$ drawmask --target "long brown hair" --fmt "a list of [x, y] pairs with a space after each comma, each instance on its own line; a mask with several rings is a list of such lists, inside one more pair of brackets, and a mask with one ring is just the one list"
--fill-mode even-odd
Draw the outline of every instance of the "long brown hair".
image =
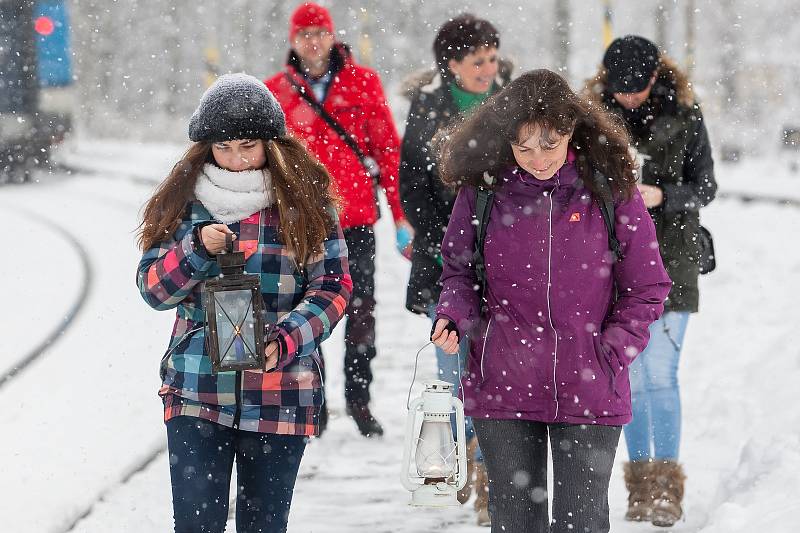
[[[329, 208], [338, 206], [330, 186], [331, 179], [326, 169], [293, 137], [284, 136], [263, 141], [267, 158], [267, 167], [271, 174], [279, 217], [279, 237], [301, 267], [310, 255], [322, 252], [321, 246], [335, 224]], [[138, 245], [142, 250], [146, 250], [174, 234], [181, 222], [188, 204], [194, 199], [194, 190], [197, 179], [205, 164], [214, 162], [210, 142], [197, 142], [192, 145], [157, 189], [144, 208], [142, 221], [138, 229]]]
[[592, 175], [596, 169], [608, 177], [614, 196], [623, 199], [629, 198], [635, 186], [635, 162], [628, 150], [629, 143], [625, 126], [621, 121], [598, 105], [591, 103], [575, 94], [561, 76], [544, 68], [523, 74], [498, 93], [489, 98], [474, 112], [439, 136], [436, 143], [439, 154], [439, 170], [442, 180], [453, 187], [459, 187], [464, 184], [491, 186], [498, 183], [487, 183], [486, 176], [495, 178], [499, 170], [516, 164], [511, 146], [511, 142], [517, 142], [521, 126], [535, 124], [563, 135], [572, 134], [571, 145], [576, 152], [578, 172], [586, 187], [594, 193], [599, 194]]

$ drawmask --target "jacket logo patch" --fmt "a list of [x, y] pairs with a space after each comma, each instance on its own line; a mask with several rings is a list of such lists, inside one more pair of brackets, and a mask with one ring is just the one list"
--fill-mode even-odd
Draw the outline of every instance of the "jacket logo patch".
[[581, 219], [580, 213], [576, 212], [573, 212], [570, 217], [569, 222], [579, 222]]

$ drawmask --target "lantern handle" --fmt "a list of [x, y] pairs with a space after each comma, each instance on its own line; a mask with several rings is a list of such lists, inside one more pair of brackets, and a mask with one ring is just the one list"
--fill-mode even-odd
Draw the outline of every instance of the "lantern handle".
[[[417, 370], [418, 366], [418, 360], [420, 355], [423, 350], [433, 343], [433, 341], [429, 341], [419, 349], [415, 357], [415, 361], [413, 374], [411, 384], [410, 384], [407, 396], [407, 401], [406, 405], [408, 411], [410, 408], [410, 398], [414, 383], [416, 379]], [[462, 378], [461, 380], [462, 372], [460, 358], [460, 353], [456, 352], [458, 353], [451, 355], [457, 357], [457, 363], [459, 384], [460, 390], [463, 388]]]
[[413, 387], [416, 377], [418, 364], [418, 360], [419, 356], [423, 350], [434, 342], [430, 341], [424, 345], [420, 348], [416, 354], [413, 374], [411, 383], [409, 387], [407, 398], [407, 402], [406, 404], [407, 410], [410, 410], [410, 398]]
[[233, 234], [229, 233], [225, 233], [225, 249], [226, 253], [233, 253]]

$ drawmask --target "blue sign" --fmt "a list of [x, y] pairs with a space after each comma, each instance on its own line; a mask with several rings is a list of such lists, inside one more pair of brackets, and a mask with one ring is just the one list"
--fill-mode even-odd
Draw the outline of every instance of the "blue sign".
[[43, 87], [56, 87], [69, 85], [73, 82], [72, 77], [71, 55], [69, 43], [69, 23], [64, 0], [41, 0], [35, 3], [33, 18], [37, 52], [39, 85]]

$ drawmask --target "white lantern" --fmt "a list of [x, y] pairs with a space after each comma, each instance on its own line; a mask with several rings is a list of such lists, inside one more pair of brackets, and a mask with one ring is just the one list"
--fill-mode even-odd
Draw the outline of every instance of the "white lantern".
[[[467, 481], [467, 466], [464, 410], [462, 402], [452, 394], [454, 385], [438, 380], [425, 384], [425, 391], [409, 405], [401, 478], [405, 488], [413, 493], [411, 505], [426, 506], [457, 506], [457, 492], [464, 487]], [[456, 416], [456, 435], [454, 439], [450, 416], [454, 411]]]

